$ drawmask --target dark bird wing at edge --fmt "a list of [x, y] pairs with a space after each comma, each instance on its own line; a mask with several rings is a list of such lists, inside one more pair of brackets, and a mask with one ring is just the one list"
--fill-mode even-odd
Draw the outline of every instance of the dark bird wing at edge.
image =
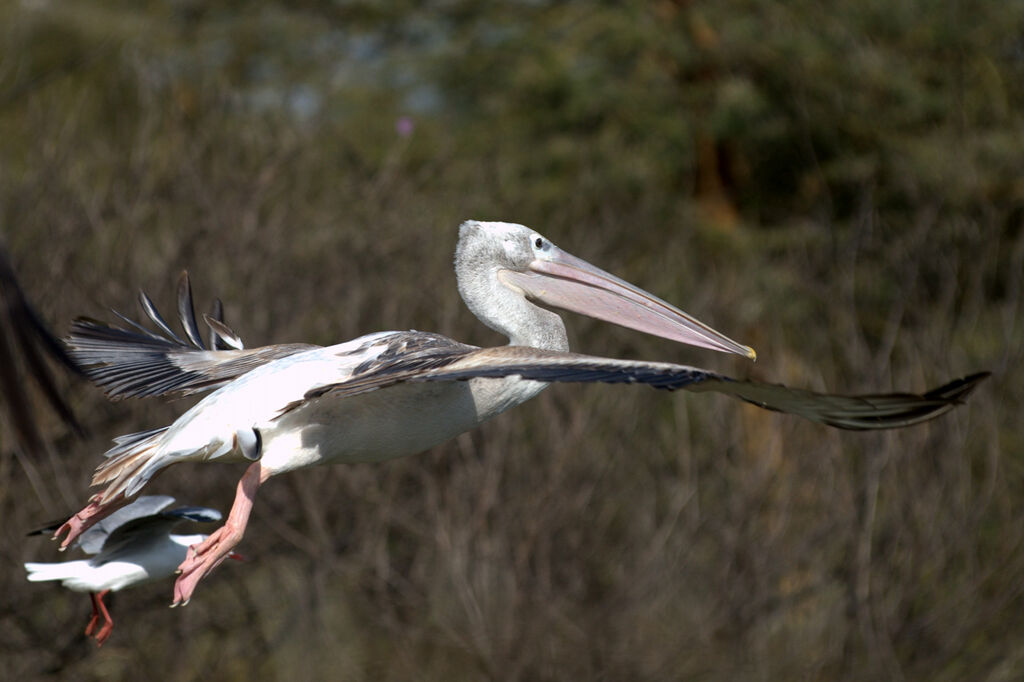
[[73, 324], [67, 341], [70, 356], [82, 369], [85, 375], [113, 399], [170, 395], [189, 395], [217, 388], [268, 362], [316, 347], [308, 344], [273, 345], [247, 350], [238, 335], [225, 325], [219, 300], [215, 302], [213, 315], [203, 315], [209, 330], [210, 346], [204, 345], [195, 316], [189, 279], [186, 271], [180, 277], [178, 287], [178, 314], [185, 338], [174, 332], [145, 293], [140, 291], [139, 303], [145, 315], [160, 331], [155, 332], [116, 312], [128, 328], [117, 327], [88, 318], [79, 318]]
[[[32, 410], [30, 401], [20, 398], [26, 395], [28, 385], [34, 383], [41, 391], [50, 407], [67, 426], [82, 434], [82, 429], [60, 391], [46, 365], [47, 357], [73, 373], [80, 372], [57, 338], [51, 333], [27, 299], [18, 281], [5, 248], [0, 243], [0, 388], [3, 394], [3, 408], [7, 413], [9, 423], [22, 447], [32, 452], [41, 452], [44, 448], [36, 416]], [[27, 372], [27, 381], [19, 369], [23, 364]]]
[[[451, 342], [452, 346], [414, 355], [407, 362], [401, 357], [354, 375], [348, 380], [319, 388], [307, 394], [305, 401], [318, 399], [328, 394], [339, 397], [356, 395], [402, 382], [448, 381], [515, 376], [545, 382], [589, 382], [645, 384], [668, 390], [684, 389], [693, 392], [715, 392], [733, 396], [765, 409], [797, 415], [813, 421], [848, 430], [874, 430], [907, 426], [937, 417], [961, 403], [989, 373], [985, 372], [958, 379], [920, 395], [902, 393], [844, 396], [789, 388], [782, 385], [735, 379], [702, 369], [668, 363], [622, 360], [512, 346], [478, 349]], [[300, 403], [292, 403], [284, 411], [294, 409]]]

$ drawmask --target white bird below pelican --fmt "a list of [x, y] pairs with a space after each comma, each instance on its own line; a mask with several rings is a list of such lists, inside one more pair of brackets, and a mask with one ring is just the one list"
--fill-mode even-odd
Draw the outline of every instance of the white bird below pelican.
[[[94, 637], [98, 646], [102, 646], [112, 633], [114, 622], [103, 600], [108, 593], [171, 576], [186, 557], [188, 547], [204, 540], [208, 535], [199, 534], [179, 535], [170, 532], [184, 521], [209, 523], [218, 521], [223, 517], [218, 510], [201, 507], [182, 507], [164, 511], [175, 499], [168, 496], [141, 496], [133, 503], [117, 510], [91, 527], [78, 538], [77, 546], [85, 553], [95, 555], [88, 559], [51, 563], [26, 563], [27, 579], [32, 582], [61, 581], [64, 587], [77, 592], [89, 592], [92, 603], [92, 614], [84, 635]], [[55, 530], [55, 525], [34, 532], [29, 535]], [[101, 615], [104, 620], [102, 627], [97, 629]]]
[[679, 342], [755, 358], [755, 353], [664, 301], [565, 252], [528, 227], [507, 223], [467, 221], [461, 225], [455, 260], [459, 291], [470, 310], [486, 325], [510, 338], [507, 346], [481, 349], [435, 334], [412, 331], [375, 333], [335, 346], [286, 345], [244, 350], [238, 337], [215, 317], [205, 317], [213, 335], [211, 351], [202, 344], [185, 278], [179, 291], [179, 314], [188, 341], [174, 333], [143, 294], [143, 308], [162, 333], [154, 333], [123, 317], [134, 328], [120, 329], [90, 320], [77, 320], [69, 340], [72, 355], [89, 377], [113, 397], [185, 394], [216, 389], [169, 426], [119, 438], [91, 482], [104, 488], [57, 531], [65, 546], [93, 523], [139, 492], [154, 474], [172, 464], [191, 461], [252, 461], [237, 487], [234, 503], [225, 525], [189, 552], [175, 586], [173, 605], [188, 603], [199, 580], [226, 557], [243, 535], [258, 487], [273, 475], [323, 463], [381, 461], [422, 451], [451, 438], [538, 394], [551, 382], [646, 383], [660, 388], [727, 393], [768, 409], [791, 413], [839, 428], [878, 429], [910, 425], [943, 414], [961, 401], [986, 374], [959, 379], [923, 395], [898, 394], [844, 397], [734, 379], [705, 370], [673, 364], [610, 359], [570, 353], [563, 319], [538, 304], [566, 309]]

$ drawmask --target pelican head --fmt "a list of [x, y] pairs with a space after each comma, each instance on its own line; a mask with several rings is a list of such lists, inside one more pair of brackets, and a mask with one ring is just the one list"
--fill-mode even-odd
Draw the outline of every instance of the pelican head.
[[513, 304], [502, 304], [509, 291], [521, 300], [567, 310], [674, 341], [756, 359], [755, 350], [738, 343], [661, 299], [560, 249], [544, 236], [522, 225], [498, 222], [465, 221], [460, 228], [460, 237], [456, 252], [456, 263], [460, 292], [473, 312], [490, 326], [509, 335], [516, 344], [514, 332], [510, 333], [504, 319], [512, 314], [501, 307], [513, 308]]

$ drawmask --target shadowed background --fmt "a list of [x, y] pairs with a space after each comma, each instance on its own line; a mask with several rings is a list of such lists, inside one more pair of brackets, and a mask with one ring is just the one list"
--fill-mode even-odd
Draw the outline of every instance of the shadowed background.
[[[598, 355], [674, 361], [801, 387], [845, 392], [920, 391], [983, 368], [995, 372], [965, 406], [927, 425], [881, 434], [843, 433], [713, 396], [672, 395], [638, 387], [565, 385], [429, 453], [380, 465], [338, 466], [281, 476], [262, 489], [242, 550], [252, 561], [218, 568], [186, 609], [169, 610], [170, 581], [114, 595], [114, 637], [98, 652], [81, 634], [89, 613], [85, 596], [25, 582], [22, 561], [58, 559], [54, 546], [23, 533], [83, 505], [91, 472], [113, 436], [169, 423], [193, 401], [109, 403], [92, 387], [67, 382], [69, 398], [90, 435], [83, 441], [51, 423], [52, 456], [18, 460], [6, 424], [0, 435], [3, 607], [0, 611], [0, 656], [11, 679], [249, 679], [456, 680], [1015, 679], [1024, 674], [1022, 369], [1024, 354], [1024, 5], [993, 0], [943, 5], [919, 0], [822, 2], [495, 3], [485, 12], [466, 0], [418, 3], [47, 2], [0, 4], [0, 227], [25, 289], [58, 332], [77, 314], [110, 319], [108, 307], [134, 315], [141, 286], [171, 315], [176, 275], [187, 267], [201, 309], [217, 296], [248, 346], [294, 341], [331, 344], [375, 330], [416, 328], [487, 346], [504, 342], [474, 319], [458, 297], [451, 265], [458, 224], [467, 217], [528, 223], [567, 250], [658, 294], [759, 352], [758, 364], [677, 345], [578, 317], [566, 317], [574, 349]], [[184, 465], [170, 469], [148, 490], [227, 511], [242, 466]]]

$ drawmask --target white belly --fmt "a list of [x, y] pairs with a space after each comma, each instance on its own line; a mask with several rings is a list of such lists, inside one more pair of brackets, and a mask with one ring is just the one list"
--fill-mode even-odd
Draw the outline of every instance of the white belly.
[[495, 415], [534, 396], [545, 388], [546, 384], [510, 377], [503, 379], [474, 379], [469, 381], [401, 384], [358, 396], [336, 399], [328, 395], [295, 409], [261, 429], [263, 444], [261, 465], [274, 474], [312, 465], [333, 462], [376, 462], [421, 452], [475, 427]]

